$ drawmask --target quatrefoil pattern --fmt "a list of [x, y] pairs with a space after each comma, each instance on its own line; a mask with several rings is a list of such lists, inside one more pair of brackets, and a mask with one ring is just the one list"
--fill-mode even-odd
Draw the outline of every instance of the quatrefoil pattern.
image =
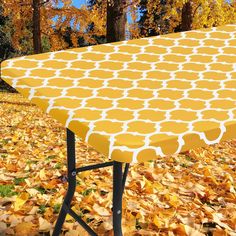
[[11, 85], [37, 105], [99, 151], [114, 160], [125, 162], [140, 162], [181, 152], [196, 147], [216, 143], [220, 141], [236, 137], [236, 25], [226, 25], [224, 26], [132, 40], [47, 53], [10, 59], [2, 62], [2, 79]]

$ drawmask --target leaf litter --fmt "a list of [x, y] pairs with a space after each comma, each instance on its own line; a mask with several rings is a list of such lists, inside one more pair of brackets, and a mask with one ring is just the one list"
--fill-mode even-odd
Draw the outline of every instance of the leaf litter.
[[[236, 235], [236, 139], [223, 142], [203, 148], [199, 148], [153, 161], [131, 165], [123, 198], [123, 217], [122, 224], [124, 235], [166, 235], [170, 236], [177, 235], [192, 236], [211, 235], [215, 236]], [[67, 183], [63, 177], [66, 173], [66, 153], [65, 128], [60, 124], [18, 94], [0, 93], [0, 224], [0, 235], [51, 235], [67, 188]], [[100, 235], [112, 236], [112, 167], [80, 173], [77, 177], [76, 192], [72, 202], [72, 209]], [[100, 154], [87, 144], [77, 139], [76, 147], [77, 167], [108, 161], [106, 157]], [[62, 235], [69, 236], [89, 235], [73, 218], [68, 215], [64, 224]]]

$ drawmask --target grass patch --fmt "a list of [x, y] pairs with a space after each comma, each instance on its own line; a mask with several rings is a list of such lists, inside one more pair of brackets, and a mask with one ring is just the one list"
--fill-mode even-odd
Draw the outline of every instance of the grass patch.
[[61, 204], [55, 204], [53, 208], [53, 212], [55, 213], [59, 213], [61, 206]]
[[56, 155], [50, 155], [46, 157], [45, 160], [45, 161], [49, 161], [54, 159], [58, 156]]
[[46, 205], [40, 205], [38, 211], [38, 213], [43, 214], [45, 213], [46, 209]]
[[92, 192], [97, 190], [95, 189], [89, 188], [91, 189], [88, 189], [83, 192], [82, 193], [83, 196], [87, 196]]
[[17, 185], [21, 185], [19, 184], [25, 183], [25, 178], [15, 178], [13, 181], [14, 184]]
[[54, 167], [56, 169], [61, 169], [62, 168], [62, 164], [60, 163], [56, 163]]
[[46, 189], [40, 186], [39, 187], [35, 187], [35, 189], [39, 191], [41, 194], [45, 194], [46, 193]]
[[31, 164], [35, 164], [39, 162], [36, 160], [27, 160], [26, 163], [27, 165]]
[[0, 196], [3, 197], [10, 197], [17, 194], [14, 190], [14, 185], [10, 185], [6, 184], [8, 185], [0, 185]]

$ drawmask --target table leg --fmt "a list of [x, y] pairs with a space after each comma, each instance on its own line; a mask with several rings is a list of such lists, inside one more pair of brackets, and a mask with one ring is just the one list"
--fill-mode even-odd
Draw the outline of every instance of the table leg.
[[67, 209], [71, 207], [70, 206], [76, 187], [76, 176], [75, 147], [75, 140], [74, 133], [67, 129], [67, 157], [68, 177], [68, 189], [63, 203], [56, 223], [55, 228], [53, 232], [53, 236], [59, 236], [61, 231], [62, 226], [65, 220], [65, 218], [67, 214]]
[[76, 174], [83, 171], [107, 167], [113, 165], [113, 226], [114, 236], [122, 236], [122, 223], [121, 225], [122, 217], [122, 197], [124, 190], [127, 174], [128, 174], [129, 164], [127, 163], [125, 167], [124, 174], [122, 172], [122, 162], [111, 162], [99, 164], [82, 167], [76, 169], [75, 150], [75, 137], [74, 133], [67, 129], [67, 153], [68, 183], [68, 189], [64, 200], [52, 235], [55, 236], [59, 236], [61, 232], [62, 226], [65, 220], [67, 214], [69, 214], [80, 223], [83, 228], [92, 236], [96, 236], [97, 234], [71, 209], [70, 205], [75, 192], [76, 186]]
[[122, 182], [122, 194], [124, 192], [126, 180], [127, 177], [130, 164], [128, 163], [126, 163], [124, 172]]
[[122, 236], [122, 223], [121, 225], [122, 219], [122, 203], [123, 183], [122, 164], [123, 163], [114, 161], [113, 168], [113, 226], [114, 236]]

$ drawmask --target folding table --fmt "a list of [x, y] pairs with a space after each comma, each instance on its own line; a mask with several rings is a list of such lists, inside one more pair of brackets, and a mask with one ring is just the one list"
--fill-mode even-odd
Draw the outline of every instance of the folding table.
[[[142, 162], [185, 151], [197, 147], [216, 143], [236, 137], [236, 23], [208, 29], [203, 29], [152, 37], [78, 48], [16, 58], [4, 61], [1, 70], [3, 79], [30, 100], [63, 124], [67, 129], [68, 190], [63, 203], [55, 228], [53, 235], [59, 235], [67, 213], [74, 217], [92, 236], [97, 234], [69, 207], [75, 191], [77, 173], [82, 171], [109, 166], [113, 166], [113, 220], [114, 236], [122, 235], [121, 223], [122, 213], [122, 195], [130, 162]], [[110, 162], [85, 167], [75, 168], [75, 134], [91, 145], [97, 150], [110, 158]], [[122, 163], [126, 163], [123, 174]]]

